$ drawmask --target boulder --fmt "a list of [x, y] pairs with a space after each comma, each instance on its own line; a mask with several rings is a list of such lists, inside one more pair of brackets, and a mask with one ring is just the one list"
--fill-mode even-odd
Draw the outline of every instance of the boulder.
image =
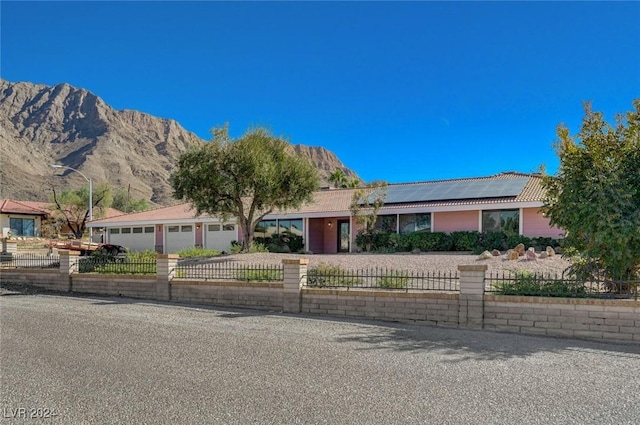
[[492, 253], [488, 251], [485, 251], [479, 255], [478, 260], [485, 260], [493, 257]]
[[519, 259], [519, 255], [517, 251], [515, 250], [508, 250], [506, 254], [508, 260], [517, 260]]
[[528, 250], [527, 250], [525, 255], [527, 260], [532, 261], [537, 261], [537, 256], [535, 252], [535, 250], [530, 249]]
[[514, 249], [518, 254], [520, 256], [526, 255], [525, 254], [525, 247], [523, 243], [519, 243]]
[[496, 257], [501, 255], [500, 251], [496, 249], [495, 249], [491, 251], [491, 254]]
[[547, 251], [542, 251], [539, 256], [540, 259], [544, 259], [549, 257], [550, 256]]
[[546, 249], [546, 254], [550, 257], [555, 255], [556, 254], [554, 249], [550, 246], [547, 246]]

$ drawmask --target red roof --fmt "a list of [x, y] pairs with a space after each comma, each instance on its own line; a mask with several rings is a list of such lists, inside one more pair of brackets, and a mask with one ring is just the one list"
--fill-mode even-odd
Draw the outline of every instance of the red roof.
[[47, 215], [51, 212], [44, 207], [48, 204], [28, 201], [17, 201], [9, 199], [4, 199], [0, 201], [0, 213], [8, 214], [11, 213], [16, 214], [39, 215]]

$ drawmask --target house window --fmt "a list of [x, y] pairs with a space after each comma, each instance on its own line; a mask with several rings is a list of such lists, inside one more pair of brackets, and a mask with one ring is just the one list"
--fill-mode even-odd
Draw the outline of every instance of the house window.
[[397, 215], [379, 215], [376, 220], [375, 228], [381, 231], [391, 233], [397, 233]]
[[482, 232], [493, 231], [499, 232], [501, 231], [508, 235], [515, 235], [519, 234], [519, 210], [492, 210], [488, 211], [482, 211]]
[[154, 233], [154, 227], [152, 226], [148, 226], [150, 227], [145, 227], [144, 229], [144, 233]]
[[10, 228], [13, 236], [22, 236], [31, 237], [35, 236], [35, 219], [15, 218], [10, 218]]
[[132, 230], [134, 234], [141, 234], [143, 232], [143, 228], [141, 227], [134, 227]]
[[168, 226], [167, 229], [168, 232], [171, 233], [175, 232], [179, 232], [179, 226]]
[[130, 234], [131, 232], [131, 228], [122, 228], [121, 230], [122, 234]]
[[109, 234], [120, 234], [120, 229], [118, 228], [110, 228], [109, 230]]
[[235, 229], [234, 225], [232, 224], [224, 224], [222, 228], [223, 231], [234, 231]]
[[401, 234], [405, 234], [417, 232], [431, 232], [431, 213], [421, 213], [419, 214], [402, 214], [399, 216], [400, 232]]
[[254, 236], [257, 237], [269, 237], [273, 235], [273, 234], [277, 234], [277, 220], [263, 220], [256, 225]]
[[185, 225], [181, 226], [181, 231], [184, 232], [192, 232], [193, 230], [193, 226], [191, 225]]
[[220, 231], [221, 227], [220, 224], [212, 224], [208, 225], [208, 231], [211, 232], [215, 232]]

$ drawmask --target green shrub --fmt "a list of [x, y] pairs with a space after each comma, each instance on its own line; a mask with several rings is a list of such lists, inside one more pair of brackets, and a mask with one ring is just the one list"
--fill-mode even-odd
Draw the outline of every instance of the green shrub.
[[198, 247], [191, 248], [186, 248], [177, 252], [178, 255], [182, 258], [208, 257], [212, 257], [220, 255], [220, 251]]
[[507, 236], [503, 232], [490, 231], [481, 233], [478, 247], [474, 251], [474, 253], [478, 253], [482, 252], [486, 250], [490, 251], [494, 249], [497, 249], [502, 251], [507, 249]]
[[512, 280], [494, 282], [493, 285], [496, 289], [496, 293], [502, 295], [541, 296], [583, 296], [587, 293], [583, 283], [573, 279], [550, 279], [525, 270], [516, 271]]
[[307, 277], [307, 282], [308, 286], [314, 286], [318, 287], [329, 286], [347, 286], [360, 285], [363, 283], [362, 279], [351, 275], [350, 271], [343, 270], [339, 265], [330, 265], [325, 263], [321, 263], [317, 266], [308, 270]]
[[246, 269], [242, 270], [238, 270], [234, 275], [236, 279], [244, 281], [278, 281], [283, 279], [283, 275], [281, 270], [271, 269]]
[[407, 272], [402, 271], [390, 270], [380, 277], [377, 282], [379, 287], [387, 289], [403, 289], [407, 287], [409, 281], [409, 277]]
[[267, 237], [255, 237], [253, 240], [255, 245], [257, 243], [267, 247], [268, 252], [280, 253], [299, 252], [304, 251], [304, 241], [302, 236], [293, 233], [289, 231], [285, 231], [285, 232]]
[[455, 231], [450, 234], [452, 241], [454, 251], [472, 251], [476, 249], [479, 245], [480, 237], [480, 233], [476, 231]]

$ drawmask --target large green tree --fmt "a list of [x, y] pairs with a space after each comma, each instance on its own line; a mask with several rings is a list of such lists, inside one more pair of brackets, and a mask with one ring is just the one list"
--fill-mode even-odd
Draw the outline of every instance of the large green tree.
[[579, 253], [573, 269], [585, 276], [601, 275], [610, 280], [638, 272], [640, 265], [640, 98], [633, 102], [634, 110], [617, 116], [614, 125], [607, 123], [600, 112], [593, 112], [589, 103], [585, 103], [585, 114], [580, 131], [574, 137], [564, 125], [558, 126], [556, 148], [560, 161], [559, 171], [553, 176], [545, 176], [542, 183], [547, 192], [543, 210], [550, 218], [551, 224], [567, 230], [565, 242]]
[[304, 203], [312, 200], [313, 193], [319, 186], [319, 179], [317, 171], [307, 160], [296, 155], [288, 142], [279, 137], [275, 137], [263, 128], [252, 129], [236, 140], [229, 139], [227, 127], [213, 129], [214, 139], [206, 144], [194, 147], [179, 157], [176, 169], [171, 178], [176, 197], [190, 202], [199, 214], [205, 212], [211, 215], [224, 217], [233, 216], [238, 220], [243, 236], [242, 247], [246, 252], [251, 246], [255, 227], [266, 215], [278, 209], [298, 208]]

